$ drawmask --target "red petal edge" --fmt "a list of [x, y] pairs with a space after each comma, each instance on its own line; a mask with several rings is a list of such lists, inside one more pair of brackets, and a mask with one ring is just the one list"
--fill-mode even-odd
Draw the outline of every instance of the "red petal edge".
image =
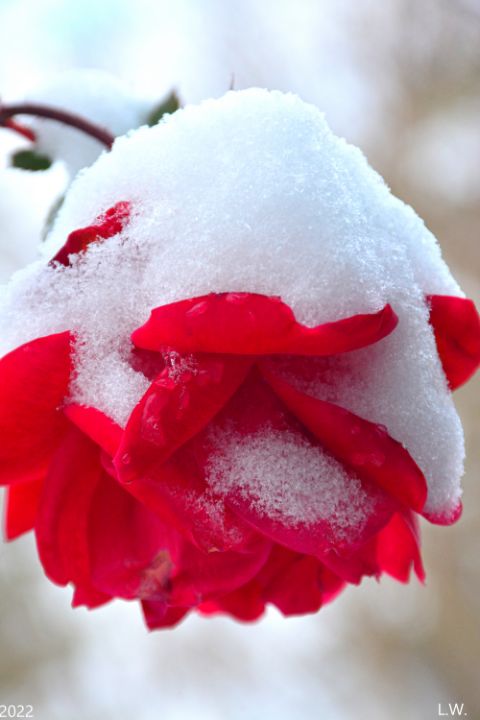
[[19, 482], [9, 486], [6, 492], [4, 531], [6, 539], [10, 541], [33, 529], [35, 522], [44, 480], [44, 476], [35, 480], [23, 482]]
[[53, 582], [63, 585], [72, 582], [77, 588], [75, 604], [83, 603], [93, 607], [109, 600], [111, 596], [103, 593], [92, 584], [92, 577], [88, 538], [89, 516], [95, 491], [103, 477], [103, 471], [99, 461], [99, 449], [82, 433], [70, 423], [65, 437], [53, 456], [43, 487], [35, 523], [35, 531], [39, 556], [46, 574]]
[[115, 455], [122, 437], [122, 428], [105, 414], [93, 407], [72, 403], [64, 406], [64, 413], [68, 419], [101, 448], [112, 457]]
[[373, 481], [391, 496], [409, 508], [421, 513], [427, 497], [427, 484], [423, 474], [409, 454], [402, 445], [390, 436], [385, 428], [362, 418], [337, 405], [309, 396], [298, 391], [289, 384], [269, 371], [262, 368], [262, 374], [275, 393], [286, 405], [291, 412], [317, 437], [321, 444], [341, 462], [352, 469], [360, 476]]

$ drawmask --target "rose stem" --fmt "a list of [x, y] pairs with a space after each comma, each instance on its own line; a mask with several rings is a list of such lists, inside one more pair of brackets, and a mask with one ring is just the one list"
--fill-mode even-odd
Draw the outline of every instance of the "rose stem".
[[[11, 118], [17, 115], [28, 115], [50, 119], [77, 129], [94, 138], [104, 145], [110, 150], [115, 138], [111, 133], [83, 118], [67, 111], [62, 110], [38, 104], [33, 104], [29, 103], [14, 105], [2, 105], [0, 102], [0, 127], [9, 127], [9, 122]], [[11, 129], [16, 129], [14, 122]]]

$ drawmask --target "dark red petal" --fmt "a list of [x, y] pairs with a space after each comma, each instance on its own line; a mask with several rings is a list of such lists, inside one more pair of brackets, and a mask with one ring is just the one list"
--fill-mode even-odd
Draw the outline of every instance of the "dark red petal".
[[7, 540], [12, 540], [30, 530], [34, 527], [41, 491], [43, 486], [44, 478], [41, 477], [36, 480], [15, 483], [7, 488], [6, 493], [5, 534]]
[[21, 480], [31, 480], [44, 477], [51, 455], [65, 431], [66, 423], [61, 408], [68, 390], [71, 368], [71, 350], [72, 336], [67, 332], [36, 339], [18, 348], [0, 360], [0, 484], [6, 484]]
[[334, 404], [320, 400], [300, 392], [267, 369], [262, 369], [263, 376], [277, 395], [288, 408], [334, 457], [356, 472], [360, 478], [372, 481], [401, 503], [418, 512], [422, 511], [427, 495], [427, 486], [424, 476], [405, 448], [390, 436], [384, 427], [368, 421]]
[[225, 404], [241, 384], [251, 366], [251, 361], [244, 358], [228, 358], [204, 355], [193, 358], [177, 358], [176, 363], [184, 361], [186, 369], [173, 372], [167, 367], [155, 380], [131, 414], [115, 459], [115, 464], [121, 482], [129, 483], [145, 475], [151, 465], [157, 466], [169, 458], [177, 449], [203, 429]]
[[399, 321], [391, 307], [387, 305], [377, 313], [361, 314], [335, 322], [327, 323], [311, 328], [297, 322], [291, 309], [278, 298], [250, 293], [212, 293], [207, 295], [162, 306], [153, 310], [146, 324], [134, 331], [132, 339], [137, 347], [157, 351], [169, 346], [183, 352], [200, 352], [257, 355], [282, 353], [304, 355], [330, 355], [353, 350], [378, 341], [390, 333]]
[[93, 407], [71, 403], [64, 407], [64, 413], [69, 419], [74, 424], [86, 435], [108, 454], [113, 457], [117, 450], [121, 440], [122, 434], [122, 428], [105, 414]]
[[473, 302], [468, 299], [452, 296], [430, 295], [426, 299], [430, 307], [430, 322], [433, 327], [438, 351], [450, 388], [454, 390], [468, 380], [475, 372], [480, 364], [480, 318]]
[[146, 625], [150, 630], [171, 628], [179, 624], [190, 610], [189, 608], [175, 607], [169, 607], [165, 602], [157, 601], [149, 601], [143, 600], [141, 604]]
[[83, 252], [87, 249], [89, 245], [103, 239], [107, 239], [119, 233], [124, 228], [128, 221], [130, 214], [130, 203], [125, 201], [121, 201], [96, 218], [92, 225], [74, 231], [70, 233], [65, 244], [51, 260], [50, 265], [57, 263], [67, 266], [70, 265], [70, 256]]
[[[80, 589], [85, 604], [95, 606], [99, 603], [99, 590], [91, 584], [89, 553], [87, 538], [88, 519], [95, 490], [102, 479], [103, 472], [99, 462], [99, 449], [74, 426], [69, 426], [64, 438], [54, 455], [43, 488], [35, 524], [35, 530], [39, 555], [47, 576], [56, 583], [63, 585], [71, 582]], [[109, 599], [109, 595], [104, 595], [104, 601]]]

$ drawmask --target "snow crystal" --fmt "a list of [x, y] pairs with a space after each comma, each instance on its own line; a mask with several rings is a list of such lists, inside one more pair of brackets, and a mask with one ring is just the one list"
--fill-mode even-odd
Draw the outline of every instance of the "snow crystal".
[[[71, 395], [76, 401], [95, 405], [123, 425], [149, 381], [130, 366], [130, 333], [146, 321], [154, 306], [214, 291], [249, 291], [281, 296], [294, 310], [299, 320], [311, 325], [359, 313], [377, 311], [389, 301], [401, 321], [393, 334], [376, 345], [336, 360], [329, 366], [309, 359], [312, 393], [326, 394], [370, 420], [384, 424], [395, 438], [405, 445], [426, 475], [429, 486], [428, 509], [432, 512], [449, 510], [458, 499], [463, 460], [463, 433], [440, 365], [424, 299], [425, 293], [462, 294], [440, 256], [436, 241], [413, 211], [391, 195], [383, 180], [369, 167], [362, 153], [331, 133], [320, 111], [292, 95], [252, 89], [183, 109], [153, 128], [142, 128], [116, 141], [113, 150], [76, 178], [47, 243], [44, 256], [53, 257], [71, 230], [87, 225], [102, 212], [123, 199], [132, 202], [133, 218], [119, 235], [91, 247], [68, 268], [37, 265], [19, 274], [10, 286], [0, 318], [0, 333], [4, 351], [39, 335], [70, 329], [78, 334], [77, 373]], [[292, 454], [292, 467], [297, 467], [306, 450], [301, 447]], [[332, 379], [330, 389], [323, 375], [327, 368]]]
[[310, 442], [299, 433], [268, 428], [255, 434], [240, 437], [235, 433], [216, 428], [210, 434], [209, 441], [216, 449], [207, 463], [206, 476], [209, 486], [222, 497], [234, 492], [249, 502], [259, 514], [292, 525], [302, 524], [313, 525], [321, 520], [328, 521], [336, 545], [346, 537], [352, 540], [352, 533], [361, 533], [369, 516], [373, 513], [376, 499], [363, 488], [359, 479], [344, 469], [342, 465], [316, 445]]

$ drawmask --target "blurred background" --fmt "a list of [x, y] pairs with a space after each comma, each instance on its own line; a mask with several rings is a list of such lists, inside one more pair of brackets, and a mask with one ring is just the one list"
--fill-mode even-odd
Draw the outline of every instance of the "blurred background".
[[[448, 703], [462, 703], [469, 719], [480, 718], [479, 662], [480, 658], [480, 515], [479, 454], [480, 381], [479, 377], [455, 395], [466, 433], [467, 453], [463, 519], [448, 530], [422, 524], [427, 585], [369, 581], [349, 590], [314, 617], [284, 620], [276, 611], [250, 627], [224, 619], [189, 618], [176, 630], [148, 634], [135, 604], [117, 602], [91, 613], [70, 608], [71, 590], [50, 585], [40, 568], [31, 536], [0, 548], [0, 704], [32, 704], [37, 720], [153, 719], [174, 720], [361, 720], [427, 720], [449, 712]], [[445, 257], [467, 294], [480, 304], [480, 0], [174, 0], [0, 0], [0, 93], [3, 100], [15, 100], [62, 69], [97, 67], [117, 74], [136, 95], [153, 103], [175, 87], [184, 103], [223, 94], [233, 82], [236, 89], [254, 85], [292, 91], [323, 109], [333, 130], [359, 146], [397, 194], [415, 208], [440, 240]], [[66, 182], [61, 166], [34, 175], [7, 167], [7, 156], [14, 142], [7, 131], [0, 131], [0, 272], [3, 280], [25, 260], [22, 248], [37, 241], [49, 207]]]

